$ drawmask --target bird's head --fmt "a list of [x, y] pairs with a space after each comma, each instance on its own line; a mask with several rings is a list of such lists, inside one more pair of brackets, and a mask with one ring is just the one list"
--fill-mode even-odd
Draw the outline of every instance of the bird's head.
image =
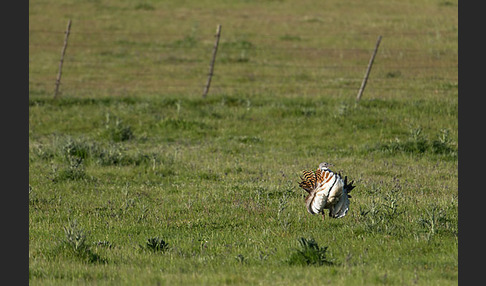
[[325, 162], [323, 162], [319, 164], [319, 169], [324, 170], [329, 169], [330, 166], [334, 166], [333, 164]]

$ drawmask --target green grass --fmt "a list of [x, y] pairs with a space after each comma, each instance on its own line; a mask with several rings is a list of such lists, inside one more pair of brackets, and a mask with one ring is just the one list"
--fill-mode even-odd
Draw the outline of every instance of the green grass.
[[[139, 1], [29, 2], [29, 65], [30, 85], [29, 108], [29, 282], [33, 285], [97, 284], [102, 285], [298, 285], [304, 283], [346, 285], [456, 285], [458, 278], [458, 183], [457, 2], [431, 1], [412, 3], [375, 1], [344, 4], [340, 1], [244, 1], [234, 2], [210, 0], [177, 2]], [[304, 202], [305, 192], [297, 187], [301, 169], [316, 168], [321, 161], [329, 162], [355, 182], [349, 213], [340, 220], [308, 215]], [[68, 18], [73, 18], [72, 37], [67, 51], [61, 96], [54, 100], [52, 96], [64, 29]], [[205, 99], [201, 98], [214, 38], [212, 34], [219, 22], [224, 26], [211, 91]], [[384, 36], [365, 93], [358, 105], [354, 99], [378, 33]]]
[[[432, 150], [370, 147], [387, 146], [397, 138], [412, 143], [410, 124], [421, 126], [428, 116], [426, 111], [412, 122], [403, 122], [402, 118], [416, 109], [414, 101], [394, 101], [395, 108], [370, 107], [366, 99], [357, 107], [351, 101], [346, 121], [340, 116], [324, 116], [343, 104], [341, 99], [317, 98], [279, 98], [274, 105], [268, 99], [213, 96], [207, 99], [103, 99], [98, 102], [68, 99], [31, 99], [30, 180], [30, 277], [33, 282], [89, 281], [93, 279], [116, 283], [202, 283], [252, 283], [277, 280], [286, 285], [312, 279], [310, 275], [320, 275], [338, 283], [373, 283], [383, 277], [398, 284], [417, 279], [422, 282], [453, 283], [457, 278], [457, 135], [454, 127], [456, 115], [445, 112], [435, 114], [434, 118], [438, 125], [422, 125], [422, 135], [432, 138], [446, 129], [451, 130], [446, 153]], [[323, 221], [319, 216], [311, 216], [305, 210], [302, 191], [297, 186], [299, 171], [325, 160], [332, 162], [356, 183], [350, 212], [344, 219]], [[90, 248], [104, 263], [91, 263], [59, 252], [56, 241], [65, 238], [63, 228], [73, 219], [90, 234], [85, 237]], [[313, 237], [318, 244], [328, 246], [327, 255], [335, 264], [318, 271], [287, 264], [301, 237]], [[105, 107], [133, 129], [133, 138], [120, 142], [107, 134]], [[141, 251], [140, 246], [154, 236], [163, 239], [171, 247], [163, 253]], [[84, 119], [72, 122], [73, 114], [83, 114]], [[94, 243], [103, 240], [113, 246], [107, 248]], [[276, 278], [262, 270], [278, 273]], [[387, 123], [377, 119], [388, 116]]]

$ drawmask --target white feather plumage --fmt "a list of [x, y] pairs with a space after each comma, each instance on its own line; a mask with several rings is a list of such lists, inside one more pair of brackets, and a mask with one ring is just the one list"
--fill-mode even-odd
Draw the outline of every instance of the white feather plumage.
[[306, 197], [306, 203], [307, 211], [312, 214], [320, 213], [324, 216], [324, 209], [329, 209], [329, 216], [333, 218], [340, 218], [345, 216], [349, 209], [349, 193], [354, 187], [352, 183], [347, 184], [347, 176], [344, 180], [340, 174], [336, 173], [329, 169], [330, 164], [326, 163], [321, 163], [316, 171], [303, 171], [302, 182], [298, 185], [310, 194]]

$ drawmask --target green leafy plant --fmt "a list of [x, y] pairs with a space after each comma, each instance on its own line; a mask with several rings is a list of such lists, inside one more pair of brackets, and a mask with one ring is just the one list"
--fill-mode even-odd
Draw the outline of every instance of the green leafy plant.
[[[121, 119], [116, 116], [111, 116], [110, 113], [106, 113], [105, 125], [105, 129], [108, 136], [112, 141], [117, 142], [121, 142], [129, 140], [135, 138], [134, 134], [130, 125], [126, 125]], [[111, 118], [114, 117], [114, 119]]]
[[144, 249], [146, 249], [153, 252], [164, 252], [168, 250], [169, 249], [169, 245], [166, 241], [159, 237], [150, 237], [152, 238], [148, 238], [144, 245], [139, 245]]
[[65, 236], [61, 241], [62, 246], [70, 252], [76, 257], [81, 259], [89, 263], [105, 263], [108, 261], [92, 251], [90, 247], [90, 244], [87, 240], [87, 236], [84, 230], [80, 228], [76, 220], [72, 220], [74, 221], [70, 221], [68, 225], [63, 227]]
[[359, 219], [366, 232], [372, 232], [390, 234], [396, 231], [399, 226], [396, 223], [402, 216], [405, 211], [402, 206], [404, 203], [402, 195], [402, 183], [396, 178], [394, 178], [394, 186], [391, 188], [386, 188], [384, 189], [380, 186], [365, 191], [372, 197], [372, 201], [365, 207], [360, 206]]
[[432, 149], [434, 153], [439, 154], [447, 154], [455, 156], [457, 156], [457, 149], [454, 148], [452, 139], [450, 135], [450, 130], [448, 129], [441, 129], [437, 136], [436, 140], [432, 141]]
[[302, 237], [299, 239], [300, 249], [295, 250], [291, 255], [288, 262], [292, 265], [315, 265], [319, 266], [326, 265], [331, 265], [334, 263], [327, 259], [326, 254], [328, 247], [319, 247], [318, 243], [312, 238], [308, 239]]
[[53, 180], [55, 182], [66, 180], [79, 180], [87, 178], [84, 165], [84, 159], [83, 159], [79, 157], [71, 156], [67, 156], [66, 158], [67, 162], [67, 166], [57, 172]]
[[81, 139], [74, 139], [70, 137], [68, 137], [65, 143], [61, 146], [62, 153], [68, 160], [72, 157], [80, 158], [81, 159], [85, 159], [89, 157], [92, 152], [93, 147], [94, 149], [94, 144], [91, 144], [85, 140]]
[[445, 233], [449, 232], [457, 235], [457, 223], [453, 220], [449, 218], [450, 215], [446, 208], [441, 207], [435, 204], [430, 204], [425, 210], [425, 211], [418, 221], [423, 230], [426, 234], [427, 239], [430, 239], [434, 236], [440, 233]]

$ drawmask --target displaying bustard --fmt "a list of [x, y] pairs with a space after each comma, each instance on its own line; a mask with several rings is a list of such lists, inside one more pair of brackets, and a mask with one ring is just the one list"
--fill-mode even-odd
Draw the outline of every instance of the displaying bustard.
[[325, 217], [324, 209], [329, 209], [329, 216], [332, 218], [340, 218], [345, 216], [349, 208], [350, 198], [349, 192], [354, 188], [352, 180], [348, 185], [347, 176], [343, 179], [340, 173], [335, 173], [328, 168], [334, 165], [323, 162], [316, 171], [310, 171], [306, 170], [302, 171], [301, 181], [298, 185], [309, 193], [305, 200], [308, 213], [314, 214], [321, 213], [323, 218]]

